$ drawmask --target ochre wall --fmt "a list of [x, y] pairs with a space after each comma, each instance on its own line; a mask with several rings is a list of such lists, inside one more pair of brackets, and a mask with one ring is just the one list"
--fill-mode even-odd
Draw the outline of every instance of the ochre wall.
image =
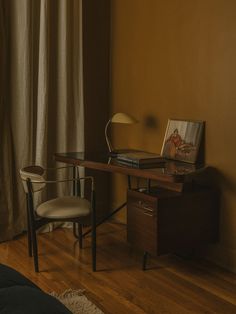
[[[154, 152], [160, 152], [162, 142], [168, 118], [194, 119], [206, 121], [206, 163], [218, 169], [218, 174], [212, 179], [220, 187], [222, 194], [220, 213], [220, 242], [207, 248], [207, 255], [216, 262], [236, 271], [236, 119], [236, 0], [113, 0], [111, 11], [111, 94], [112, 112], [126, 112], [134, 115], [141, 122], [135, 126], [113, 125], [113, 140], [116, 147], [132, 147]], [[115, 192], [113, 196], [113, 205], [118, 204], [125, 195], [126, 191], [126, 182], [124, 177], [116, 175], [113, 181]], [[125, 221], [125, 211], [119, 215], [119, 219]]]

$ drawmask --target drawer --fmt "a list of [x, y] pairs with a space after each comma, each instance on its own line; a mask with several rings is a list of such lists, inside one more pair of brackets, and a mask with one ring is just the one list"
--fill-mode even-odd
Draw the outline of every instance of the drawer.
[[218, 231], [218, 204], [216, 191], [208, 188], [195, 185], [193, 189], [184, 191], [182, 193], [160, 189], [150, 190], [148, 194], [146, 191], [142, 192], [135, 190], [128, 190], [127, 199], [127, 237], [131, 245], [152, 255], [157, 255], [188, 250], [197, 247], [203, 243], [209, 243], [216, 239]]
[[157, 213], [156, 209], [143, 207], [141, 206], [137, 206], [128, 202], [127, 209], [127, 238], [129, 243], [133, 246], [144, 251], [146, 251], [153, 255], [157, 255]]
[[127, 199], [129, 204], [136, 207], [147, 211], [148, 212], [152, 212], [156, 210], [157, 206], [157, 198], [151, 197], [148, 195], [135, 191], [130, 191], [129, 189]]
[[150, 202], [144, 200], [136, 199], [129, 199], [129, 201], [128, 201], [130, 205], [131, 206], [132, 206], [141, 210], [142, 210], [148, 214], [149, 212], [150, 214], [156, 212], [156, 207], [157, 207], [155, 203], [154, 204]]

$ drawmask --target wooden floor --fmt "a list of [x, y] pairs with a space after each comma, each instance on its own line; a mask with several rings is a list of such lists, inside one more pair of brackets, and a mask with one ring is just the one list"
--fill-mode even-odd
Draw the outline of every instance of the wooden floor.
[[73, 237], [71, 230], [67, 229], [58, 229], [50, 233], [39, 235], [39, 256], [40, 274], [34, 274], [32, 258], [27, 257], [26, 236], [21, 236], [16, 240], [0, 244], [0, 262], [13, 267], [40, 286], [43, 290], [61, 292], [68, 288], [77, 289], [86, 289], [86, 295], [94, 302], [98, 304], [105, 313], [119, 314], [132, 313], [171, 313], [175, 314], [196, 313], [209, 313], [236, 314], [236, 276], [222, 269], [202, 261], [187, 261], [175, 256], [167, 256], [149, 261], [150, 270], [143, 272], [141, 268], [141, 255], [131, 250], [126, 242], [126, 230], [124, 225], [107, 223], [98, 228], [98, 270], [95, 274], [91, 270], [90, 237], [85, 238], [84, 249], [80, 250], [78, 244]]

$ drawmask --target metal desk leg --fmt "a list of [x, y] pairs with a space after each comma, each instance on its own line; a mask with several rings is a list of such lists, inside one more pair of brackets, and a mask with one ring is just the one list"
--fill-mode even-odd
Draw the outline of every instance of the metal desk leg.
[[145, 271], [146, 270], [146, 266], [148, 254], [147, 252], [144, 252], [143, 257], [142, 270]]
[[151, 179], [148, 179], [147, 182], [147, 192], [150, 193], [151, 185]]
[[[96, 227], [97, 227], [110, 218], [119, 211], [127, 205], [127, 202], [125, 202], [122, 204], [110, 213], [108, 214], [97, 223], [96, 222]], [[131, 177], [129, 176], [127, 177], [128, 183], [128, 188], [131, 189]], [[91, 231], [91, 229], [87, 230], [84, 234], [83, 232], [83, 237], [90, 233]]]
[[[73, 180], [74, 178], [73, 185], [73, 196], [81, 196], [80, 184], [79, 175], [79, 171], [77, 167], [75, 166], [73, 166]], [[73, 223], [73, 233], [75, 238], [79, 239], [79, 247], [82, 248], [82, 225], [79, 223]]]
[[77, 181], [74, 180], [77, 179], [77, 170], [76, 166], [73, 166], [73, 180], [74, 178], [73, 185], [73, 196], [76, 196], [76, 185]]
[[128, 180], [128, 189], [131, 189], [131, 176], [129, 174], [127, 178]]

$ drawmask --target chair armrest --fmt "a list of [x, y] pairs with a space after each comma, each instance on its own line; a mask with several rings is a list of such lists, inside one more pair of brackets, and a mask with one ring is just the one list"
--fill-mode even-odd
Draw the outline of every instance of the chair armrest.
[[49, 168], [51, 167], [47, 168], [44, 168], [45, 171], [50, 170], [58, 170], [63, 169], [72, 168], [75, 166], [62, 166], [64, 167], [59, 167]]
[[[82, 180], [91, 180], [91, 188], [93, 192], [94, 190], [94, 178], [91, 176], [85, 176], [87, 177], [83, 177], [72, 179], [55, 180], [42, 180], [38, 181], [34, 180], [30, 180], [31, 183], [36, 184], [51, 184], [67, 182]], [[26, 181], [28, 180], [23, 180]]]

